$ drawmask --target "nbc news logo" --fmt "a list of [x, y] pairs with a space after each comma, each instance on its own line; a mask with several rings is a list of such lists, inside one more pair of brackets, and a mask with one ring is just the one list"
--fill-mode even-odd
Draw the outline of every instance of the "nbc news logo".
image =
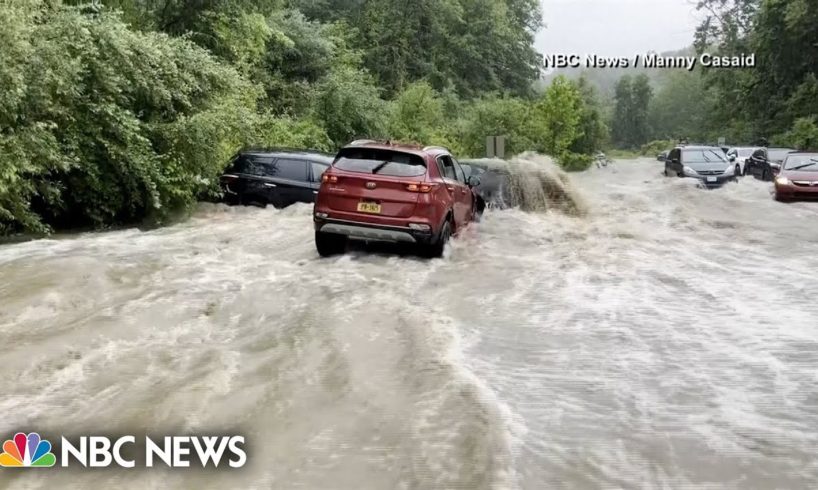
[[[137, 466], [137, 460], [131, 455], [142, 453], [145, 459], [139, 464], [149, 468], [162, 465], [172, 468], [187, 468], [192, 466], [211, 467], [218, 468], [226, 463], [230, 468], [241, 468], [247, 463], [247, 455], [243, 448], [245, 441], [243, 436], [166, 436], [159, 443], [146, 436], [138, 445], [136, 436], [127, 435], [113, 440], [103, 436], [81, 436], [75, 444], [62, 436], [60, 446], [60, 466], [67, 467], [76, 464], [92, 468], [103, 468], [115, 465], [124, 468], [133, 468]], [[35, 468], [52, 467], [56, 465], [57, 459], [48, 440], [42, 439], [38, 433], [34, 432], [27, 434], [19, 432], [11, 439], [4, 442], [0, 456], [0, 467], [9, 468]]]

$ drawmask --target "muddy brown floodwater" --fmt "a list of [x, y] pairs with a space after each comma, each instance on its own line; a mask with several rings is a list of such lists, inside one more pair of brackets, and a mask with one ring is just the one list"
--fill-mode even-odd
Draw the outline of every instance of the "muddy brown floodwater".
[[644, 158], [570, 176], [586, 212], [495, 210], [453, 242], [443, 259], [427, 261], [400, 254], [357, 252], [321, 261], [314, 250], [309, 205], [280, 210], [205, 205], [186, 223], [148, 232], [129, 230], [34, 241], [0, 247], [0, 436], [8, 439], [16, 430], [37, 429], [45, 438], [68, 434], [245, 434], [249, 464], [240, 470], [80, 469], [0, 470], [0, 488], [302, 488], [306, 489], [785, 488], [818, 488], [818, 204], [778, 204], [769, 197], [770, 185], [749, 179], [712, 192], [696, 189], [690, 180], [662, 178], [659, 163]]

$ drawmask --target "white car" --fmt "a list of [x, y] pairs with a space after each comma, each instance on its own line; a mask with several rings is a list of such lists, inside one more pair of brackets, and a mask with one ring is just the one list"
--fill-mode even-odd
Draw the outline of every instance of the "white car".
[[747, 161], [750, 157], [759, 147], [733, 147], [728, 150], [726, 154], [728, 159], [735, 165], [735, 173], [738, 177], [740, 175], [742, 176], [746, 174], [745, 166]]

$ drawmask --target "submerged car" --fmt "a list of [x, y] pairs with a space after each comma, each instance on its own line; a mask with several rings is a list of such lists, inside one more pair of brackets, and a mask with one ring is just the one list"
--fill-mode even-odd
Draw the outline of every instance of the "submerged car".
[[508, 184], [508, 175], [500, 170], [499, 166], [490, 167], [486, 161], [472, 160], [461, 160], [460, 163], [467, 177], [472, 176], [478, 177], [477, 185], [473, 187], [473, 191], [478, 195], [478, 212], [481, 214], [486, 207], [495, 207], [503, 210], [511, 205], [503, 200], [504, 189]]
[[315, 244], [319, 254], [324, 257], [344, 253], [348, 240], [376, 241], [417, 244], [425, 256], [440, 257], [450, 237], [460, 231], [474, 220], [479, 208], [477, 195], [474, 189], [480, 182], [475, 174], [467, 178], [461, 166], [446, 148], [434, 146], [426, 147], [397, 143], [362, 140], [354, 142], [340, 150], [330, 169], [324, 173], [314, 209]]
[[718, 187], [729, 181], [736, 179], [735, 168], [733, 164], [729, 162], [724, 152], [720, 147], [700, 146], [680, 146], [671, 150], [665, 159], [664, 175], [692, 178], [699, 180], [703, 186], [710, 188]]
[[306, 150], [270, 149], [244, 150], [234, 157], [222, 176], [220, 181], [224, 201], [229, 204], [271, 206], [282, 208], [298, 202], [313, 203], [319, 188], [322, 174], [328, 169], [334, 159], [332, 155]]
[[781, 168], [781, 165], [787, 155], [796, 150], [789, 148], [758, 148], [747, 161], [745, 169], [745, 173], [759, 179], [766, 181], [771, 181], [778, 173]]
[[778, 175], [774, 181], [776, 200], [782, 201], [799, 200], [818, 200], [818, 152], [794, 152], [788, 154], [785, 159]]

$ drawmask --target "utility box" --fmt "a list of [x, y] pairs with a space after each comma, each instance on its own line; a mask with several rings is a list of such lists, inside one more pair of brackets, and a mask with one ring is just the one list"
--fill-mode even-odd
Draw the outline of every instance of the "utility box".
[[488, 136], [486, 139], [486, 158], [496, 158], [505, 159], [505, 136]]

